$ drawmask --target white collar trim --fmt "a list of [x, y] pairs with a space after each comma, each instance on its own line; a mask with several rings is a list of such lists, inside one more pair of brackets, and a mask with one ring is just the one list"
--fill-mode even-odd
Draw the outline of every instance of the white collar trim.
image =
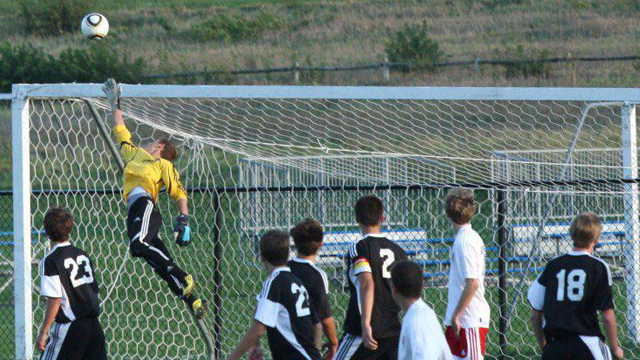
[[573, 251], [573, 250], [569, 252], [568, 255], [574, 256], [591, 255], [586, 251]]
[[361, 239], [364, 239], [368, 237], [385, 238], [386, 236], [385, 234], [379, 233], [370, 233], [365, 235], [364, 236], [363, 234]]
[[69, 246], [71, 245], [70, 242], [67, 241], [63, 243], [57, 244], [51, 248], [50, 252], [54, 251], [55, 250], [60, 247]]
[[274, 270], [271, 276], [272, 277], [276, 276], [277, 275], [281, 272], [290, 272], [290, 268], [285, 266], [286, 267], [281, 267]]
[[309, 264], [314, 265], [314, 262], [310, 261], [312, 260], [303, 259], [296, 257], [295, 256], [292, 260], [295, 262], [301, 263], [305, 263]]

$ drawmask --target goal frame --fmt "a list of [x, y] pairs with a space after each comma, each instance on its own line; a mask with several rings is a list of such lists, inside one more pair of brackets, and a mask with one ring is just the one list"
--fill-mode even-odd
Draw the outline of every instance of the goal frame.
[[[640, 102], [640, 89], [632, 88], [527, 88], [505, 87], [366, 87], [344, 86], [227, 86], [181, 85], [123, 85], [122, 97], [174, 98], [311, 99], [412, 100], [508, 101], [560, 101], [613, 102], [620, 103], [622, 110], [621, 120], [624, 179], [632, 180], [638, 177], [638, 157], [635, 104]], [[32, 279], [31, 219], [30, 128], [29, 108], [31, 99], [62, 98], [103, 98], [102, 84], [15, 84], [12, 88], [11, 100], [13, 197], [14, 247], [15, 358], [22, 360], [31, 360], [33, 356]], [[632, 260], [627, 265], [628, 319], [636, 319], [628, 324], [631, 337], [640, 342], [640, 283], [640, 244], [636, 242], [640, 234], [640, 222], [637, 215], [640, 210], [637, 183], [625, 183], [625, 213], [631, 221], [626, 222], [627, 238], [636, 240], [627, 245], [626, 253]]]

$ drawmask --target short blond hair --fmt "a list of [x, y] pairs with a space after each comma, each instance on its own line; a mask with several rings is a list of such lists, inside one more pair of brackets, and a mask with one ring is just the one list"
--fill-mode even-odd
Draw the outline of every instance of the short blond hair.
[[455, 223], [459, 225], [469, 223], [475, 213], [476, 207], [474, 195], [471, 190], [462, 188], [453, 188], [447, 194], [445, 200], [445, 212], [448, 218]]
[[575, 217], [569, 229], [569, 233], [573, 241], [574, 246], [580, 248], [587, 248], [594, 242], [598, 240], [602, 232], [602, 224], [600, 218], [594, 212], [585, 212]]

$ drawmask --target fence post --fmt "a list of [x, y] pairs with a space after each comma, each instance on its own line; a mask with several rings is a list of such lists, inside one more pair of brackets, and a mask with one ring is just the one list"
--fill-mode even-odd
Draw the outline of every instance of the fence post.
[[497, 236], [499, 252], [499, 264], [498, 262], [499, 281], [498, 285], [499, 289], [499, 343], [500, 351], [499, 360], [505, 360], [507, 341], [506, 342], [507, 321], [507, 314], [508, 310], [507, 305], [507, 278], [508, 274], [507, 265], [507, 238], [506, 215], [507, 211], [506, 192], [505, 188], [499, 187], [497, 190], [497, 199], [498, 205], [497, 224], [498, 232]]
[[293, 64], [292, 68], [293, 78], [294, 83], [298, 84], [300, 80], [299, 68], [299, 64], [296, 60]]
[[219, 360], [221, 357], [221, 327], [222, 323], [221, 314], [222, 299], [221, 292], [223, 287], [222, 282], [221, 266], [220, 262], [222, 258], [222, 246], [220, 236], [221, 219], [220, 196], [216, 189], [214, 193], [213, 205], [214, 209], [213, 249], [214, 255], [214, 304], [213, 308], [214, 314], [214, 331], [215, 335], [214, 346], [214, 359]]
[[[640, 279], [640, 243], [638, 242], [640, 233], [640, 224], [639, 219], [640, 205], [638, 201], [638, 183], [626, 183], [624, 187], [625, 249], [624, 253], [626, 274], [627, 322], [629, 337], [636, 342], [640, 342], [640, 287], [638, 283]], [[624, 179], [636, 179], [638, 175], [638, 156], [636, 126], [636, 109], [634, 104], [625, 103], [622, 109], [622, 143], [623, 173]]]
[[382, 75], [383, 79], [385, 82], [389, 82], [390, 80], [390, 71], [388, 62], [388, 57], [385, 56], [382, 63]]
[[30, 137], [29, 133], [30, 127], [29, 110], [30, 104], [25, 94], [20, 92], [20, 87], [14, 85], [13, 92], [14, 98], [12, 102], [12, 151], [13, 185], [14, 273], [14, 304], [15, 326], [15, 357], [19, 360], [31, 360], [33, 356], [32, 292], [31, 265], [32, 261], [31, 254], [31, 216], [30, 197], [31, 193], [30, 172]]
[[479, 74], [480, 72], [480, 57], [478, 56], [476, 56], [474, 60], [474, 70], [476, 74]]

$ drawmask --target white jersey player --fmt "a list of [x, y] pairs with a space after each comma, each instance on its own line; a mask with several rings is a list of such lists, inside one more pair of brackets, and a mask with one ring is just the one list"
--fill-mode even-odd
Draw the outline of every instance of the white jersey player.
[[435, 312], [420, 298], [424, 284], [422, 267], [412, 261], [401, 261], [394, 266], [391, 272], [392, 292], [394, 299], [405, 313], [402, 323], [398, 352], [398, 360], [452, 360], [452, 355]]
[[480, 360], [484, 358], [485, 350], [485, 343], [490, 321], [490, 308], [485, 298], [484, 278], [486, 269], [485, 259], [486, 255], [486, 248], [478, 233], [471, 228], [470, 221], [474, 214], [476, 206], [473, 192], [467, 189], [457, 188], [450, 191], [445, 200], [445, 212], [452, 223], [456, 232], [454, 243], [451, 252], [451, 262], [448, 287], [448, 304], [445, 320], [447, 341], [455, 359]]

